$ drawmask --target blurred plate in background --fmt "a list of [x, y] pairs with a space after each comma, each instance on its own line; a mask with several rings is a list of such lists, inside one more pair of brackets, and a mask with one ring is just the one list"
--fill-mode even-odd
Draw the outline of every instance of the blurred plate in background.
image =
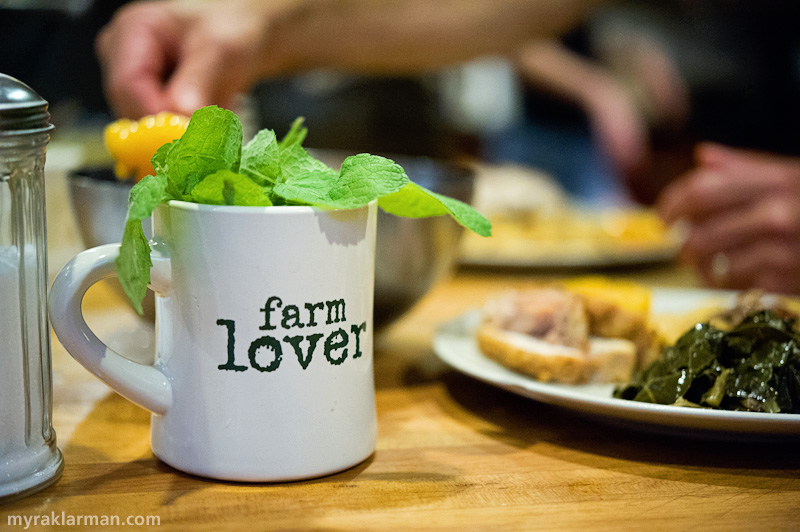
[[496, 166], [479, 168], [474, 201], [475, 205], [493, 222], [492, 238], [486, 239], [469, 234], [463, 239], [459, 260], [464, 265], [498, 267], [535, 268], [584, 268], [652, 264], [676, 259], [680, 246], [680, 237], [665, 227], [654, 210], [636, 205], [577, 205], [546, 175], [529, 168]]

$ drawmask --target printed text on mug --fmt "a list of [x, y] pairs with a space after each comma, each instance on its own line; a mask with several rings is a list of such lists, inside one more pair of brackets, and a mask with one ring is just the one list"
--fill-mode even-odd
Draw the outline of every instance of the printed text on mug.
[[[306, 370], [319, 346], [327, 362], [336, 366], [341, 365], [348, 358], [356, 359], [362, 356], [361, 345], [361, 334], [366, 331], [367, 323], [346, 325], [346, 300], [338, 299], [324, 302], [306, 303], [301, 307], [297, 305], [289, 304], [284, 305], [282, 299], [276, 296], [270, 296], [260, 310], [264, 315], [264, 323], [258, 329], [268, 331], [300, 329], [339, 324], [338, 328], [326, 334], [318, 332], [302, 335], [285, 334], [281, 339], [273, 334], [267, 334], [252, 340], [247, 351], [250, 367], [262, 372], [273, 372], [279, 368], [283, 359], [284, 348], [291, 347], [302, 369]], [[248, 370], [248, 366], [236, 363], [236, 324], [234, 320], [226, 319], [217, 319], [216, 324], [227, 329], [227, 361], [219, 365], [217, 369], [240, 372]]]

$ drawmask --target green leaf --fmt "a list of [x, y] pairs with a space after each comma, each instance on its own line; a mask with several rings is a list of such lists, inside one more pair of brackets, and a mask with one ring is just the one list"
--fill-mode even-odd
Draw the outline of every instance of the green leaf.
[[391, 160], [374, 155], [362, 154], [346, 158], [338, 174], [334, 171], [312, 157], [298, 145], [283, 153], [283, 180], [274, 187], [274, 193], [290, 201], [341, 209], [358, 208], [382, 196], [398, 191], [410, 181], [402, 168]]
[[271, 130], [263, 129], [242, 149], [241, 173], [247, 176], [260, 185], [274, 184], [281, 174], [281, 167], [279, 149], [275, 133]]
[[307, 128], [303, 127], [304, 117], [298, 117], [292, 124], [289, 131], [279, 143], [279, 148], [282, 150], [290, 149], [296, 146], [300, 146], [307, 136]]
[[141, 315], [143, 311], [141, 303], [145, 296], [150, 279], [150, 271], [152, 264], [150, 257], [150, 247], [147, 239], [144, 234], [140, 220], [130, 218], [126, 223], [118, 257], [115, 262], [119, 280], [125, 292], [137, 313]]
[[281, 198], [289, 204], [294, 204], [318, 206], [334, 206], [329, 205], [329, 191], [328, 184], [331, 178], [330, 171], [310, 171], [300, 175], [288, 182], [277, 183], [273, 189], [273, 194]]
[[[277, 183], [283, 183], [289, 185], [309, 180], [309, 175], [315, 175], [319, 182], [315, 183], [310, 183], [306, 186], [313, 186], [328, 191], [334, 186], [338, 176], [337, 172], [313, 157], [299, 144], [294, 144], [289, 148], [280, 150], [280, 177]], [[327, 193], [322, 195], [327, 197]]]
[[142, 220], [151, 216], [154, 209], [160, 204], [170, 200], [167, 190], [167, 178], [162, 172], [155, 175], [147, 176], [134, 185], [129, 194], [127, 219], [120, 248], [120, 253], [115, 262], [120, 283], [135, 309], [140, 315], [142, 311], [141, 302], [145, 295], [150, 279], [150, 248], [142, 228]]
[[223, 205], [254, 206], [268, 206], [273, 205], [265, 189], [246, 176], [227, 170], [220, 170], [206, 177], [194, 187], [190, 195], [191, 201], [202, 204]]
[[151, 159], [151, 163], [156, 173], [165, 173], [167, 164], [167, 155], [172, 148], [179, 143], [180, 139], [176, 139], [171, 143], [166, 143], [160, 147], [158, 149]]
[[701, 404], [706, 404], [712, 407], [719, 407], [725, 395], [726, 383], [731, 370], [729, 369], [725, 369], [718, 375], [714, 381], [714, 383], [703, 395], [701, 399]]
[[651, 379], [645, 384], [633, 400], [660, 404], [673, 404], [678, 398], [682, 396], [689, 387], [691, 381], [688, 377], [686, 370], [680, 370], [682, 371]]
[[200, 108], [194, 112], [179, 143], [173, 145], [166, 155], [165, 162], [167, 177], [173, 189], [183, 195], [188, 195], [196, 185], [206, 176], [220, 170], [230, 170], [238, 173], [241, 158], [242, 142], [242, 126], [237, 116], [230, 111], [214, 106]]
[[349, 208], [364, 205], [378, 198], [397, 192], [410, 182], [403, 168], [390, 159], [370, 154], [359, 154], [354, 156], [347, 157], [342, 164], [339, 178], [331, 192], [331, 199], [341, 208]]
[[157, 173], [155, 176], [151, 175], [145, 177], [133, 186], [129, 194], [128, 207], [128, 219], [141, 221], [151, 216], [154, 209], [160, 204], [170, 199], [166, 189], [167, 185], [167, 177], [162, 173]]
[[482, 236], [491, 236], [491, 222], [472, 207], [458, 200], [431, 191], [413, 182], [410, 182], [399, 191], [378, 199], [379, 206], [387, 212], [394, 215], [415, 218], [427, 217], [448, 214], [452, 216], [458, 223]]

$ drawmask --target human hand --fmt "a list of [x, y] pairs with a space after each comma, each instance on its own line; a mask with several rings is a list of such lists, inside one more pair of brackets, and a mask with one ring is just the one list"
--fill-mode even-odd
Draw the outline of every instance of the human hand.
[[103, 85], [109, 104], [117, 115], [130, 118], [167, 111], [188, 115], [201, 106], [214, 104], [230, 108], [236, 95], [245, 92], [269, 69], [279, 69], [280, 58], [274, 51], [269, 61], [265, 61], [271, 30], [286, 8], [293, 4], [293, 0], [263, 2], [255, 0], [188, 2], [177, 0], [157, 0], [145, 2], [135, 2], [121, 8], [97, 38], [96, 49], [103, 71]]
[[630, 183], [645, 174], [650, 162], [651, 150], [648, 123], [633, 99], [616, 81], [609, 78], [605, 83], [597, 83], [584, 97], [584, 105], [597, 146], [608, 158], [613, 168]]
[[613, 76], [607, 68], [570, 50], [554, 39], [532, 39], [521, 47], [516, 56], [516, 65], [523, 79], [531, 85], [575, 104], [585, 112], [590, 123], [594, 143], [616, 171], [627, 178], [641, 174], [648, 162], [650, 150], [648, 125], [635, 99], [626, 86]]
[[704, 282], [712, 286], [738, 289], [759, 288], [776, 293], [800, 293], [800, 158], [741, 150], [705, 143], [696, 150], [697, 166], [682, 176], [663, 191], [657, 203], [658, 210], [668, 224], [687, 223], [688, 233], [682, 251], [683, 256], [693, 263]]

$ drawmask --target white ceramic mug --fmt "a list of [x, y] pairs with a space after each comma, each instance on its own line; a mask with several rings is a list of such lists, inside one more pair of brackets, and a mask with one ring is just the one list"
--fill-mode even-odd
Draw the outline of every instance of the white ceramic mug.
[[93, 283], [116, 274], [114, 263], [119, 247], [118, 243], [90, 249], [76, 256], [56, 277], [50, 292], [50, 320], [59, 339], [72, 356], [121, 395], [151, 411], [151, 443], [154, 454], [172, 467], [200, 476], [237, 481], [282, 481], [322, 476], [354, 466], [374, 453], [377, 429], [374, 392], [372, 323], [376, 218], [376, 202], [360, 209], [324, 211], [308, 207], [253, 207], [213, 206], [174, 201], [155, 209], [153, 220], [151, 287], [156, 293], [156, 357], [154, 366], [139, 365], [119, 355], [102, 343], [87, 326], [80, 311], [81, 298]]

